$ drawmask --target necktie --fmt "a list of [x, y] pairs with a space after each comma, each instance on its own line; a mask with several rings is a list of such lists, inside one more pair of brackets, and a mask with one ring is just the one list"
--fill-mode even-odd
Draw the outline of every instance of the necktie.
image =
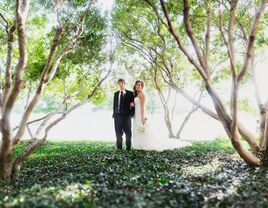
[[120, 94], [120, 98], [119, 111], [121, 113], [123, 113], [123, 91], [122, 90]]

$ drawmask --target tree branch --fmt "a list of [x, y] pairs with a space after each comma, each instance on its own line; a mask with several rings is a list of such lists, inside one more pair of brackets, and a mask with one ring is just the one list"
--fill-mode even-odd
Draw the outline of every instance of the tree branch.
[[7, 34], [8, 32], [9, 25], [8, 22], [5, 18], [1, 12], [0, 14], [1, 19], [2, 18], [5, 23], [5, 25], [3, 25], [5, 28]]
[[256, 14], [255, 17], [254, 23], [252, 25], [250, 33], [248, 37], [247, 54], [245, 58], [244, 63], [240, 72], [238, 75], [238, 85], [243, 78], [248, 68], [249, 63], [251, 58], [252, 58], [252, 53], [254, 46], [257, 29], [258, 25], [260, 21], [260, 19], [263, 15], [267, 4], [267, 0], [262, 0], [259, 9]]
[[[209, 63], [208, 63], [210, 47], [210, 40], [211, 24], [211, 15], [210, 0], [205, 0], [205, 5], [207, 13], [207, 20], [206, 25], [207, 23], [207, 29], [205, 37], [205, 51], [204, 58], [205, 64], [207, 69], [209, 69]], [[210, 76], [211, 72], [209, 71], [207, 72], [208, 76]]]
[[73, 106], [69, 109], [62, 113], [62, 115], [58, 118], [49, 124], [45, 129], [45, 133], [42, 139], [34, 139], [36, 140], [30, 142], [24, 153], [23, 153], [16, 158], [14, 162], [14, 166], [19, 169], [22, 163], [39, 147], [45, 142], [47, 137], [50, 130], [54, 127], [60, 122], [66, 118], [66, 116], [79, 107], [87, 102], [90, 98], [94, 96], [101, 85], [107, 78], [111, 72], [112, 70], [113, 62], [113, 58], [115, 51], [111, 53], [110, 60], [110, 66], [108, 71], [106, 75], [100, 80], [91, 93], [87, 95], [87, 97]]
[[234, 135], [237, 130], [237, 114], [238, 102], [237, 104], [238, 96], [238, 86], [236, 70], [236, 64], [234, 46], [234, 39], [233, 35], [235, 20], [235, 14], [238, 1], [236, 0], [231, 0], [230, 10], [230, 14], [228, 28], [228, 40], [230, 52], [230, 57], [229, 55], [230, 60], [232, 76], [232, 83], [231, 102], [231, 112], [232, 120], [231, 129], [231, 133]]
[[18, 32], [19, 57], [19, 59], [18, 63], [16, 67], [14, 81], [14, 85], [7, 99], [6, 104], [3, 109], [3, 114], [2, 118], [3, 122], [2, 128], [3, 140], [8, 139], [9, 141], [11, 135], [10, 116], [14, 106], [17, 96], [18, 96], [23, 84], [23, 76], [24, 72], [27, 62], [27, 54], [25, 40], [25, 23], [29, 8], [29, 1], [25, 0], [23, 1], [17, 0], [16, 5], [16, 28]]
[[[180, 138], [181, 133], [185, 126], [188, 121], [193, 113], [194, 113], [199, 109], [198, 107], [194, 105], [190, 112], [187, 114], [182, 123], [176, 135], [176, 138]], [[202, 97], [203, 91], [202, 90], [199, 96], [198, 101], [200, 103]]]
[[[189, 18], [189, 11], [190, 9], [188, 0], [184, 0], [184, 8], [183, 12], [184, 20], [184, 24], [186, 32], [191, 41], [200, 64], [201, 65], [203, 70], [202, 71], [206, 72], [207, 77], [209, 76], [209, 72], [204, 62], [204, 60], [201, 53], [199, 44], [198, 43], [196, 39], [193, 31], [192, 28]], [[161, 0], [162, 3], [163, 0]]]
[[[49, 70], [51, 66], [52, 59], [55, 53], [57, 47], [61, 38], [62, 30], [60, 27], [55, 34], [54, 38], [48, 58], [45, 66], [42, 73], [40, 82], [35, 94], [24, 113], [16, 135], [15, 134], [14, 141], [13, 141], [16, 145], [23, 135], [25, 131], [26, 124], [34, 108], [40, 99], [41, 98], [41, 94], [46, 85], [51, 81], [56, 73], [61, 60], [67, 53], [71, 51], [71, 48], [75, 47], [76, 42], [83, 32], [83, 25], [86, 14], [83, 14], [78, 26], [77, 33], [72, 37], [71, 42], [71, 43], [63, 48], [61, 52], [56, 59], [49, 73]], [[88, 10], [85, 11], [88, 12]]]
[[196, 62], [191, 56], [183, 44], [175, 29], [174, 28], [173, 24], [170, 17], [167, 7], [164, 1], [165, 0], [160, 0], [161, 6], [165, 16], [167, 23], [168, 27], [167, 27], [170, 32], [174, 38], [182, 52], [183, 52], [188, 59], [190, 63], [194, 65], [194, 66], [198, 71], [203, 79], [207, 81], [210, 78], [208, 78], [206, 73], [203, 70], [201, 66], [197, 63]]
[[11, 69], [12, 56], [13, 52], [14, 37], [14, 33], [16, 29], [16, 21], [15, 19], [14, 23], [10, 29], [8, 30], [7, 35], [7, 41], [8, 47], [6, 60], [5, 75], [5, 86], [3, 96], [3, 104], [2, 102], [3, 109], [1, 110], [4, 110], [6, 103], [11, 91], [12, 84]]

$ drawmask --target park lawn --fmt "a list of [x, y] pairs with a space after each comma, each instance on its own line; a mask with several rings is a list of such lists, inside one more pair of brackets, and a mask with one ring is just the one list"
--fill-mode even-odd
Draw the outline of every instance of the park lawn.
[[[154, 151], [116, 151], [113, 143], [93, 142], [48, 142], [34, 154], [30, 158], [24, 165], [20, 176], [16, 183], [10, 185], [0, 184], [0, 207], [65, 207], [183, 207], [224, 207], [232, 205], [238, 207], [265, 207], [268, 203], [268, 168], [256, 167], [250, 167], [240, 160], [227, 139], [219, 139], [211, 142], [195, 143], [191, 146], [171, 151], [158, 152]], [[24, 144], [23, 143], [17, 153], [21, 151]]]

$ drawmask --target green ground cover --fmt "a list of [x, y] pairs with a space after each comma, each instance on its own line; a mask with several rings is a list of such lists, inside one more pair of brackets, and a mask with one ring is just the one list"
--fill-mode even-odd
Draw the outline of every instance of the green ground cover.
[[113, 143], [89, 142], [48, 142], [28, 159], [22, 168], [21, 174], [16, 183], [9, 185], [0, 183], [0, 207], [119, 207], [225, 207], [229, 206], [240, 207], [267, 207], [268, 191], [268, 169], [261, 167], [249, 167], [236, 155], [228, 140], [219, 139], [211, 142], [195, 143], [191, 146], [175, 150], [162, 152], [133, 150], [129, 151], [116, 151]]

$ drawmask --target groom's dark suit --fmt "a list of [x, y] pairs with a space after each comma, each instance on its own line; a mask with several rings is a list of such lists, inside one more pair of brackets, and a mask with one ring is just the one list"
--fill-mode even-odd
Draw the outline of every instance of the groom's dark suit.
[[131, 126], [131, 118], [134, 114], [134, 107], [130, 107], [130, 103], [135, 101], [134, 100], [134, 96], [133, 92], [128, 90], [126, 90], [122, 91], [124, 92], [120, 91], [115, 92], [114, 96], [113, 107], [113, 114], [115, 130], [117, 140], [116, 143], [118, 149], [122, 149], [122, 139], [123, 133], [125, 133], [126, 137], [126, 149], [129, 150], [131, 149], [131, 139], [132, 135]]

